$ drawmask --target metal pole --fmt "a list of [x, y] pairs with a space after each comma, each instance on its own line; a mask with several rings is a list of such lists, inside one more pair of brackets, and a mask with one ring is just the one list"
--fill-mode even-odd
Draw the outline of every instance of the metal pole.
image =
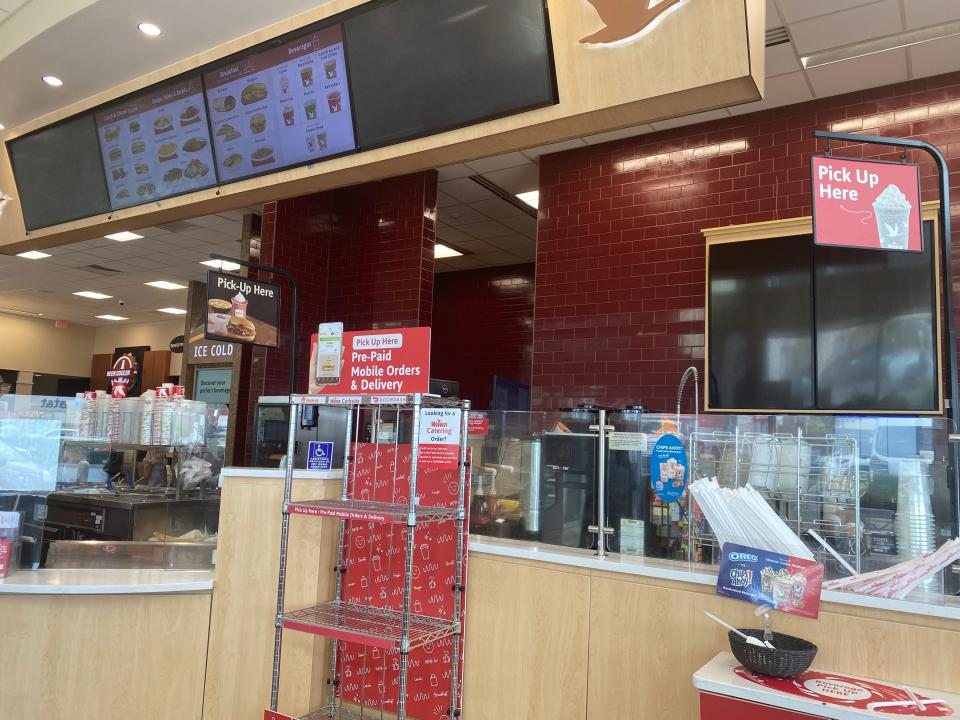
[[602, 408], [599, 412], [598, 441], [598, 459], [597, 468], [598, 472], [597, 525], [598, 530], [597, 535], [597, 556], [601, 558], [606, 557], [606, 500], [605, 495], [606, 481], [606, 411]]
[[452, 642], [451, 663], [451, 695], [450, 720], [454, 720], [460, 716], [460, 709], [458, 700], [459, 678], [459, 665], [462, 595], [465, 590], [463, 579], [463, 557], [466, 516], [465, 503], [465, 488], [468, 478], [467, 470], [468, 466], [467, 459], [470, 401], [466, 400], [462, 402], [461, 419], [460, 462], [458, 496], [457, 504], [458, 516], [456, 523], [456, 550], [453, 607], [453, 619], [455, 631]]
[[270, 710], [277, 711], [280, 674], [286, 567], [290, 516], [288, 508], [292, 492], [294, 453], [298, 420], [299, 405], [294, 403], [294, 399], [291, 395], [288, 434], [288, 444], [283, 498], [277, 602], [275, 620], [275, 639], [272, 674]]
[[209, 258], [238, 264], [244, 267], [282, 276], [291, 284], [291, 312], [292, 316], [291, 335], [289, 391], [291, 398], [296, 391], [297, 365], [297, 338], [298, 302], [298, 285], [293, 275], [285, 270], [274, 267], [217, 254], [211, 254]]
[[400, 653], [401, 659], [397, 720], [404, 720], [406, 715], [406, 704], [408, 665], [410, 646], [409, 634], [410, 622], [410, 609], [412, 593], [412, 582], [416, 527], [416, 503], [420, 418], [420, 412], [422, 405], [422, 394], [414, 394], [412, 426], [408, 508], [406, 555]]
[[[958, 402], [957, 340], [953, 309], [952, 266], [952, 243], [950, 205], [949, 170], [947, 161], [937, 147], [925, 141], [887, 137], [823, 131], [814, 131], [814, 138], [848, 142], [891, 146], [924, 151], [933, 158], [937, 166], [940, 189], [940, 249], [943, 260], [943, 276], [940, 280], [947, 324], [948, 343], [949, 391], [950, 414], [953, 434], [960, 433], [960, 406]], [[954, 531], [960, 534], [960, 445], [951, 443], [954, 509], [957, 514]]]

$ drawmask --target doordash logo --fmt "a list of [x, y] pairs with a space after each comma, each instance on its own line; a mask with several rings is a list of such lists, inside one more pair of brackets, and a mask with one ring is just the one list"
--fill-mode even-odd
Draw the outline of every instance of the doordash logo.
[[579, 43], [597, 45], [616, 46], [632, 41], [641, 33], [649, 28], [667, 12], [681, 5], [686, 0], [586, 0], [597, 12], [605, 27], [597, 32], [581, 39]]

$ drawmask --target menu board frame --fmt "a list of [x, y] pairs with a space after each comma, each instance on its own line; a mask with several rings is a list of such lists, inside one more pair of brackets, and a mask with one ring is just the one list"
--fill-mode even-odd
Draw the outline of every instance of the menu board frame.
[[[229, 179], [221, 178], [220, 166], [222, 162], [215, 143], [211, 142], [210, 147], [213, 158], [214, 181], [202, 188], [189, 187], [177, 192], [149, 198], [120, 207], [113, 207], [108, 170], [103, 161], [103, 149], [99, 131], [97, 135], [97, 148], [104, 185], [108, 188], [107, 207], [72, 219], [76, 220], [103, 215], [112, 218], [112, 213], [154, 203], [159, 203], [179, 196], [207, 190], [284, 171], [312, 165], [385, 146], [393, 145], [458, 129], [525, 112], [540, 107], [559, 103], [558, 80], [553, 46], [549, 7], [544, 0], [543, 7], [546, 37], [547, 67], [553, 87], [552, 103], [519, 107], [505, 112], [476, 118], [453, 127], [414, 132], [382, 145], [361, 145], [354, 101], [355, 84], [350, 63], [348, 20], [355, 16], [377, 11], [380, 7], [399, 0], [371, 0], [364, 3], [283, 34], [122, 96], [109, 100], [89, 109], [4, 142], [10, 155], [10, 145], [65, 122], [88, 116], [96, 126], [96, 114], [172, 85], [192, 81], [200, 81], [205, 111], [209, 108], [209, 94], [204, 78], [205, 74], [297, 39], [335, 27], [340, 28], [342, 42], [347, 95], [353, 136], [353, 148], [290, 164], [268, 164], [262, 172]], [[207, 126], [210, 139], [214, 139], [214, 128], [208, 111]], [[29, 229], [36, 230], [56, 225], [44, 226]], [[16, 167], [13, 175], [16, 182]]]

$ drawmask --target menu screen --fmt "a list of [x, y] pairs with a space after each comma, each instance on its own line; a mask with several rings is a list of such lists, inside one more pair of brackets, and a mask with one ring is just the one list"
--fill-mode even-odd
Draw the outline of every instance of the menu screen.
[[205, 74], [208, 109], [212, 122], [219, 177], [225, 182], [354, 150], [355, 143], [346, 72], [341, 25], [335, 25], [283, 43], [273, 48], [241, 59], [229, 65]]
[[97, 113], [95, 118], [111, 205], [113, 210], [216, 185], [211, 144], [201, 82], [198, 77], [162, 87]]

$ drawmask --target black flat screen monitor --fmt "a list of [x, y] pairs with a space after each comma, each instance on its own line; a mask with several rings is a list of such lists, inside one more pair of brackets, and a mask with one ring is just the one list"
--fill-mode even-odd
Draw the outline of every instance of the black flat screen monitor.
[[359, 145], [366, 149], [404, 141], [555, 103], [556, 94], [544, 0], [390, 0], [348, 19], [344, 24]]
[[110, 211], [110, 203], [99, 154], [96, 126], [92, 115], [86, 113], [7, 142], [26, 230], [31, 230], [67, 222]]

